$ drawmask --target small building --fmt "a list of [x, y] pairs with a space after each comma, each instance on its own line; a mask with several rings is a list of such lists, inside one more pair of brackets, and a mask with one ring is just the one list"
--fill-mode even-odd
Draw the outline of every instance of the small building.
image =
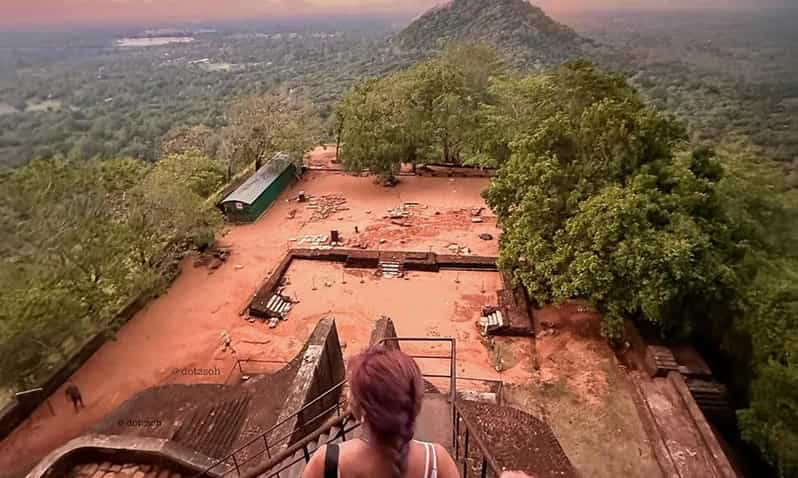
[[296, 176], [297, 172], [296, 166], [291, 162], [288, 153], [278, 153], [266, 164], [258, 170], [240, 186], [221, 201], [219, 205], [230, 222], [244, 223], [256, 221], [271, 205]]

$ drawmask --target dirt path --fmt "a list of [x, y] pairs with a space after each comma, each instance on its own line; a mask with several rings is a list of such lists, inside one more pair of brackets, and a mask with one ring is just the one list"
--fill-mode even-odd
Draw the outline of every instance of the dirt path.
[[[249, 324], [239, 316], [260, 283], [283, 256], [291, 238], [307, 234], [329, 234], [331, 229], [339, 229], [345, 238], [354, 233], [355, 225], [366, 234], [374, 234], [375, 246], [393, 249], [447, 251], [448, 244], [455, 243], [470, 247], [476, 254], [497, 255], [497, 241], [481, 241], [477, 235], [485, 231], [498, 237], [495, 221], [489, 217], [483, 224], [473, 224], [461, 209], [485, 205], [479, 193], [489, 184], [487, 179], [460, 179], [403, 177], [400, 185], [390, 190], [374, 184], [372, 178], [354, 177], [342, 174], [310, 172], [300, 183], [293, 185], [257, 223], [233, 228], [220, 241], [233, 249], [227, 263], [211, 274], [205, 268], [193, 268], [189, 259], [182, 264], [182, 272], [166, 294], [152, 302], [119, 331], [115, 340], [107, 342], [71, 378], [82, 390], [87, 407], [76, 416], [65, 399], [63, 387], [50, 397], [56, 413], [51, 417], [45, 405], [0, 444], [0, 475], [27, 468], [58, 446], [83, 433], [117, 406], [137, 392], [154, 385], [179, 382], [219, 382], [232, 367], [236, 357], [219, 351], [220, 333], [224, 329], [234, 337], [238, 357], [288, 356], [292, 350], [297, 350], [305, 336], [295, 337], [268, 329], [261, 324]], [[350, 210], [337, 213], [324, 221], [310, 222], [310, 211], [286, 201], [302, 190], [314, 195], [344, 193]], [[387, 225], [382, 216], [390, 209], [405, 201], [416, 201], [428, 208], [419, 211], [419, 226], [406, 227]], [[221, 376], [185, 376], [174, 371], [194, 367], [204, 368], [219, 367]], [[435, 325], [437, 319], [448, 323], [448, 317], [424, 317], [413, 330]], [[298, 210], [294, 219], [286, 219], [292, 209]], [[266, 344], [248, 344], [244, 340], [270, 342]], [[385, 233], [385, 243], [379, 244], [379, 235]], [[402, 322], [412, 324], [412, 316]]]

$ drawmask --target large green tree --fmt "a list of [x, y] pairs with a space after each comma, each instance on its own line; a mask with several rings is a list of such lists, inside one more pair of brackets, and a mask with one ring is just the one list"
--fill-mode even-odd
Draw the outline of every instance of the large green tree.
[[707, 343], [739, 366], [730, 381], [746, 405], [739, 413], [742, 437], [756, 445], [784, 478], [798, 476], [798, 375], [795, 362], [798, 348], [798, 261], [792, 244], [798, 239], [798, 196], [794, 186], [785, 181], [783, 173], [757, 160], [755, 154], [737, 145], [722, 145], [715, 150], [690, 146], [682, 125], [647, 105], [621, 77], [602, 73], [587, 63], [575, 62], [543, 75], [493, 83], [498, 101], [483, 107], [484, 134], [490, 139], [483, 159], [501, 167], [485, 195], [505, 231], [501, 240], [500, 265], [511, 272], [541, 304], [579, 297], [588, 300], [603, 313], [603, 333], [612, 338], [621, 336], [625, 319], [648, 321], [658, 326], [665, 335], [688, 337]]
[[607, 77], [586, 63], [574, 63], [529, 82], [523, 96], [532, 102], [519, 107], [531, 112], [511, 144], [513, 152], [498, 173], [486, 197], [504, 227], [500, 264], [513, 272], [541, 304], [580, 296], [593, 302], [603, 313], [605, 334], [617, 337], [626, 317], [637, 317], [655, 323], [666, 329], [689, 326], [691, 298], [720, 299], [735, 279], [733, 272], [724, 265], [733, 252], [714, 189], [722, 170], [709, 151], [682, 152], [685, 130], [672, 119], [643, 105], [617, 77]]
[[503, 76], [506, 70], [493, 49], [483, 45], [451, 46], [437, 57], [398, 73], [386, 77], [366, 80], [354, 86], [338, 104], [335, 114], [339, 142], [342, 146], [341, 160], [346, 167], [352, 170], [368, 169], [383, 175], [390, 175], [404, 163], [414, 164], [435, 162], [464, 163], [483, 152], [481, 106], [493, 102], [493, 93], [489, 87], [492, 78]]
[[269, 161], [278, 152], [288, 152], [294, 161], [300, 162], [306, 151], [320, 142], [322, 131], [321, 121], [312, 105], [303, 97], [283, 91], [277, 91], [267, 94], [242, 97], [234, 103], [228, 115], [228, 126], [223, 129], [222, 150], [230, 165], [230, 172], [237, 172], [253, 164], [257, 167]]
[[131, 301], [162, 287], [166, 270], [172, 266], [186, 248], [209, 243], [221, 221], [219, 213], [206, 204], [205, 198], [222, 184], [224, 169], [216, 162], [195, 151], [189, 153], [165, 156], [156, 166], [134, 159], [55, 159], [33, 161], [21, 167], [0, 173], [0, 232], [4, 239], [0, 244], [0, 387], [37, 385], [95, 334], [115, 327], [114, 318]]

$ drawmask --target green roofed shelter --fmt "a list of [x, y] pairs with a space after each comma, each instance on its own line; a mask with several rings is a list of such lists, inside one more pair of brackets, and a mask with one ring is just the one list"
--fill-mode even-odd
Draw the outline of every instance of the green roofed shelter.
[[230, 222], [244, 223], [256, 221], [273, 203], [296, 176], [297, 172], [296, 166], [291, 161], [288, 153], [278, 153], [235, 190], [222, 200], [219, 204]]

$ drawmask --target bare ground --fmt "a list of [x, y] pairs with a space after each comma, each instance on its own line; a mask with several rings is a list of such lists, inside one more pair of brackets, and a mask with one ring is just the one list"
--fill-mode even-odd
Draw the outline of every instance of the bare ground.
[[[599, 333], [599, 316], [583, 311], [575, 304], [535, 311], [537, 331], [552, 330], [536, 340], [540, 373], [532, 385], [507, 387], [504, 394], [507, 401], [525, 411], [548, 421], [570, 460], [582, 476], [614, 478], [620, 476], [647, 478], [656, 478], [662, 475], [633, 402], [634, 392], [625, 372], [618, 367], [614, 354]], [[553, 328], [540, 325], [544, 321]]]

